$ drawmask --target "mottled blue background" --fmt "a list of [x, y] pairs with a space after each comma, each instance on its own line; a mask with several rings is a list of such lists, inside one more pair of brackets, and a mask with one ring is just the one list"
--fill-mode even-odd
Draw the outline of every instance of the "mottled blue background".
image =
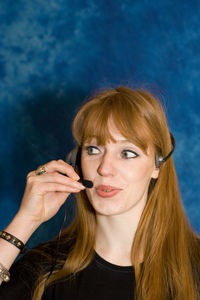
[[[170, 127], [176, 139], [177, 146], [174, 155], [184, 207], [195, 230], [200, 232], [200, 203], [199, 199], [200, 185], [200, 104], [199, 100], [200, 90], [200, 0], [165, 0], [159, 1], [137, 0], [95, 0], [54, 0], [14, 1], [5, 0], [0, 2], [0, 136], [1, 140], [0, 155], [0, 228], [4, 228], [17, 211], [23, 194], [27, 172], [52, 159], [64, 159], [67, 152], [72, 148], [71, 123], [74, 115], [81, 102], [95, 90], [122, 85], [148, 88], [164, 102]], [[58, 232], [62, 219], [63, 209], [48, 223], [43, 224], [30, 240], [30, 245], [49, 239]], [[72, 215], [74, 198], [68, 199], [68, 219]]]

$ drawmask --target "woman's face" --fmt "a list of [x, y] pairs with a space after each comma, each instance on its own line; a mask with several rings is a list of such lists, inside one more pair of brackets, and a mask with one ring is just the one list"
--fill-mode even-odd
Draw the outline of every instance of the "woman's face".
[[84, 143], [83, 146], [81, 160], [81, 165], [84, 178], [92, 181], [94, 185], [92, 189], [86, 189], [86, 193], [92, 206], [95, 208], [96, 213], [103, 215], [117, 215], [122, 214], [128, 211], [132, 211], [138, 208], [144, 208], [147, 198], [148, 188], [151, 178], [157, 178], [159, 170], [155, 168], [155, 159], [153, 153], [148, 148], [148, 155], [145, 155], [142, 150], [130, 142], [123, 136], [120, 133], [111, 120], [109, 126], [111, 134], [117, 142], [116, 143], [110, 142], [103, 146], [98, 146], [95, 136], [90, 143]]

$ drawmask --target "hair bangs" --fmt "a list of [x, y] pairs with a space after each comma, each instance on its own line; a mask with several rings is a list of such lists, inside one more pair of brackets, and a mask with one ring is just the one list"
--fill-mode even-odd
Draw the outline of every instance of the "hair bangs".
[[132, 143], [139, 147], [144, 153], [147, 153], [147, 150], [150, 144], [152, 144], [151, 134], [149, 130], [145, 120], [140, 114], [138, 110], [134, 107], [132, 103], [131, 104], [124, 101], [123, 105], [114, 108], [112, 114], [112, 119], [116, 127], [123, 136]]
[[108, 141], [117, 142], [111, 134], [109, 128], [110, 121], [112, 121], [121, 134], [128, 140], [140, 148], [146, 153], [148, 147], [150, 143], [152, 144], [151, 134], [146, 123], [145, 118], [141, 114], [137, 107], [127, 97], [123, 97], [118, 94], [114, 94], [102, 100], [90, 107], [90, 113], [86, 114], [82, 126], [82, 142], [90, 142], [95, 136], [98, 145], [105, 145]]
[[109, 121], [111, 113], [111, 106], [109, 110], [108, 104], [107, 106], [106, 103], [100, 103], [93, 105], [93, 106], [90, 110], [90, 114], [87, 114], [87, 116], [85, 116], [84, 123], [82, 127], [82, 142], [86, 142], [84, 141], [90, 142], [94, 136], [97, 140], [97, 144], [100, 145], [105, 145], [108, 141], [112, 140], [113, 142], [117, 142], [116, 141], [112, 136], [110, 133], [109, 128]]

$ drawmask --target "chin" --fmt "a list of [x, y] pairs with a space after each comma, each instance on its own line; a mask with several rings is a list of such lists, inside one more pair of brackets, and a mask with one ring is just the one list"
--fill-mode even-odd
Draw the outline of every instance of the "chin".
[[121, 208], [116, 207], [116, 203], [109, 203], [106, 201], [107, 203], [103, 203], [103, 201], [98, 201], [101, 203], [92, 203], [91, 201], [91, 204], [93, 207], [96, 213], [96, 214], [101, 215], [107, 216], [111, 216], [123, 214], [124, 210], [120, 209]]
[[97, 214], [107, 216], [111, 216], [123, 214], [128, 209], [127, 207], [123, 207], [124, 202], [124, 200], [122, 204], [122, 198], [117, 195], [117, 196], [109, 198], [106, 198], [100, 197], [95, 194], [90, 193], [90, 190], [87, 194], [88, 199], [91, 205]]

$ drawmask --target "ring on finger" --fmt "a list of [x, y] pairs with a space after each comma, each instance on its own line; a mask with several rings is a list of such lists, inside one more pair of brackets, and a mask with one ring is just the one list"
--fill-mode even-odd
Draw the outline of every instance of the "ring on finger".
[[42, 165], [40, 166], [35, 170], [35, 174], [38, 175], [46, 174], [47, 172], [45, 166], [46, 165]]

